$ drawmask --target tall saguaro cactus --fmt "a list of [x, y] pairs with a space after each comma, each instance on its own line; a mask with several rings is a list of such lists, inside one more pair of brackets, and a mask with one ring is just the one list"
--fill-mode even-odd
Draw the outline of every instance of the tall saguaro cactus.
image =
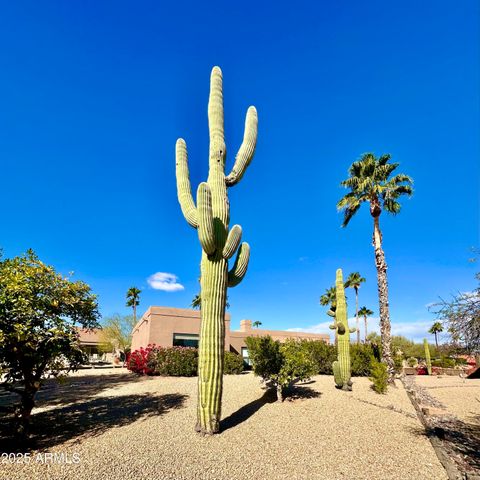
[[337, 361], [333, 362], [333, 366], [334, 379], [337, 387], [346, 390], [352, 390], [351, 373], [350, 342], [350, 333], [354, 333], [356, 328], [348, 328], [348, 319], [346, 303], [343, 280], [342, 269], [336, 270], [336, 299], [335, 322], [330, 328], [336, 330], [337, 336], [337, 353], [338, 351]]
[[428, 375], [432, 375], [431, 358], [430, 354], [429, 345], [427, 339], [424, 339], [424, 345], [426, 362]]
[[[224, 122], [222, 80], [222, 73], [219, 67], [213, 67], [211, 74], [208, 113], [210, 138], [209, 159], [209, 173], [207, 181], [200, 183], [197, 192], [197, 203], [196, 207], [191, 191], [185, 140], [178, 139], [176, 145], [176, 172], [178, 199], [183, 213], [188, 223], [197, 230], [202, 249], [201, 272], [201, 327], [199, 352], [197, 423], [196, 430], [207, 435], [219, 432], [223, 379], [223, 362], [225, 343], [225, 326], [226, 288], [238, 285], [246, 273], [251, 249], [247, 243], [241, 243], [242, 229], [238, 224], [229, 229], [229, 204], [227, 188], [236, 185], [242, 178], [253, 157], [257, 138], [257, 113], [255, 107], [249, 107], [246, 117], [243, 142], [237, 154], [231, 174], [225, 175], [226, 148], [224, 136]], [[228, 260], [238, 251], [232, 268], [228, 271]]]

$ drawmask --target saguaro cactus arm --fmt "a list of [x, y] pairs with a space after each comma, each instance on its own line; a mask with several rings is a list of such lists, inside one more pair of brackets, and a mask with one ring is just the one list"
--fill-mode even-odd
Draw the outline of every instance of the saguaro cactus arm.
[[255, 150], [257, 138], [258, 119], [255, 107], [251, 106], [248, 110], [246, 115], [244, 135], [242, 144], [236, 156], [235, 162], [231, 172], [226, 178], [226, 186], [232, 186], [238, 183], [243, 176], [253, 157]]
[[241, 245], [237, 253], [236, 259], [233, 267], [228, 273], [228, 287], [233, 287], [239, 284], [243, 279], [247, 271], [250, 254], [250, 248], [248, 243], [244, 242]]
[[231, 258], [237, 249], [241, 241], [242, 233], [242, 228], [238, 225], [234, 225], [229, 232], [225, 245], [222, 252], [223, 258], [227, 259]]
[[187, 221], [192, 227], [197, 228], [198, 224], [197, 212], [192, 195], [189, 175], [187, 149], [185, 141], [183, 139], [179, 138], [176, 143], [176, 171], [177, 193], [182, 212]]
[[202, 181], [199, 186], [197, 192], [197, 203], [198, 231], [199, 240], [202, 247], [206, 254], [210, 255], [214, 253], [216, 248], [212, 209], [212, 197], [210, 188], [208, 184]]
[[225, 158], [226, 153], [226, 149], [224, 137], [224, 119], [223, 98], [222, 77], [222, 73], [219, 67], [214, 67], [211, 72], [210, 85], [210, 91], [208, 107], [209, 130], [210, 138], [210, 158], [218, 161], [219, 162]]

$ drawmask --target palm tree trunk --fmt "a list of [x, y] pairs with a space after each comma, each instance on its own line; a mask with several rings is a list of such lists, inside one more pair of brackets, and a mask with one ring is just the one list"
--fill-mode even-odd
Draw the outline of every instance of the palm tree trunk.
[[[136, 326], [136, 306], [134, 302], [133, 306], [133, 310], [134, 322]], [[135, 298], [134, 301], [135, 303]]]
[[380, 326], [382, 350], [382, 360], [387, 366], [389, 378], [389, 383], [393, 383], [395, 372], [394, 363], [391, 351], [391, 328], [389, 312], [387, 269], [384, 252], [382, 248], [382, 236], [379, 225], [379, 219], [378, 215], [374, 217], [374, 224], [373, 243], [375, 255], [375, 260], [377, 272], [378, 291], [380, 312]]
[[438, 349], [438, 345], [437, 332], [434, 332], [436, 345], [437, 351]]
[[355, 288], [356, 298], [356, 320], [357, 338], [357, 344], [360, 344], [360, 330], [359, 326], [358, 307], [358, 288]]
[[366, 345], [367, 341], [367, 315], [365, 315], [364, 318], [365, 334], [364, 342]]

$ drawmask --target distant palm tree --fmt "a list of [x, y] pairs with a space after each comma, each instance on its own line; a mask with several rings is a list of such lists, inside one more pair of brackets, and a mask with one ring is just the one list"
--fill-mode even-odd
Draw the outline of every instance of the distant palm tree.
[[442, 322], [435, 321], [432, 326], [428, 331], [428, 333], [436, 335], [435, 336], [435, 340], [437, 349], [438, 349], [438, 343], [437, 334], [442, 332], [443, 331], [443, 327], [441, 323]]
[[358, 310], [358, 315], [363, 316], [364, 320], [365, 333], [364, 340], [366, 344], [367, 338], [367, 334], [368, 336], [367, 329], [367, 317], [373, 315], [374, 312], [366, 307], [365, 305]]
[[320, 298], [320, 305], [324, 306], [328, 306], [330, 307], [328, 312], [326, 313], [330, 316], [334, 317], [336, 308], [336, 291], [335, 286], [333, 286], [328, 289], [327, 288], [325, 292]]
[[[336, 298], [336, 289], [334, 285], [326, 290], [324, 294], [320, 298], [320, 305], [325, 306], [329, 306], [329, 310], [327, 312], [328, 315], [334, 318], [334, 322], [335, 324]], [[338, 339], [337, 330], [335, 330], [335, 344], [337, 347]]]
[[345, 288], [353, 288], [355, 292], [356, 298], [356, 318], [357, 340], [357, 344], [361, 343], [360, 342], [360, 331], [359, 324], [358, 301], [358, 291], [362, 283], [363, 283], [367, 280], [361, 276], [359, 272], [352, 272], [348, 277], [345, 283]]
[[252, 324], [252, 325], [254, 328], [258, 328], [261, 324], [262, 326], [262, 322], [258, 321], [254, 321]]
[[132, 287], [128, 289], [126, 296], [127, 301], [126, 306], [128, 307], [132, 307], [133, 309], [133, 316], [135, 324], [137, 319], [136, 314], [136, 308], [140, 303], [140, 296], [141, 290], [135, 287]]
[[193, 298], [190, 307], [191, 305], [191, 308], [200, 310], [201, 308], [201, 298], [200, 294], [196, 294], [194, 298]]
[[345, 213], [342, 227], [346, 227], [363, 203], [369, 203], [370, 213], [374, 221], [373, 240], [377, 273], [378, 290], [380, 311], [380, 326], [382, 342], [382, 360], [387, 364], [389, 375], [389, 382], [394, 382], [395, 368], [391, 348], [391, 329], [388, 298], [387, 266], [382, 245], [382, 235], [379, 223], [379, 218], [383, 210], [392, 214], [399, 214], [401, 206], [398, 200], [403, 195], [411, 196], [413, 192], [412, 179], [404, 174], [398, 174], [390, 178], [394, 170], [398, 167], [398, 163], [388, 163], [391, 157], [387, 154], [377, 158], [371, 153], [366, 153], [357, 161], [353, 163], [349, 169], [349, 177], [340, 184], [351, 190], [337, 204], [337, 208]]
[[[190, 303], [191, 308], [201, 310], [201, 294], [199, 293], [200, 294], [196, 294], [192, 300], [191, 305]], [[228, 295], [227, 297], [226, 308], [228, 309], [230, 306], [228, 302]]]

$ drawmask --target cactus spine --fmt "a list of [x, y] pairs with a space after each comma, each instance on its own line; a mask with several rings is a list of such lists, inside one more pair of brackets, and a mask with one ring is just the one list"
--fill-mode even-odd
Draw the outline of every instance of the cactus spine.
[[428, 339], [424, 339], [425, 356], [426, 360], [428, 375], [432, 375], [431, 360], [429, 346], [427, 340]]
[[346, 303], [343, 280], [342, 269], [336, 270], [336, 299], [335, 322], [329, 327], [337, 332], [337, 361], [333, 362], [333, 366], [334, 379], [337, 387], [346, 390], [352, 390], [351, 372], [350, 345], [350, 333], [354, 333], [357, 329], [353, 328], [349, 329]]
[[[199, 239], [202, 249], [201, 272], [201, 326], [199, 351], [197, 422], [196, 431], [206, 434], [212, 434], [219, 431], [223, 380], [223, 363], [225, 344], [225, 324], [226, 288], [238, 285], [245, 275], [249, 261], [250, 249], [248, 243], [241, 243], [242, 228], [235, 224], [229, 231], [229, 202], [226, 190], [240, 181], [253, 157], [257, 136], [257, 113], [255, 107], [249, 107], [246, 117], [243, 142], [237, 154], [233, 168], [229, 175], [225, 176], [226, 146], [224, 136], [224, 122], [222, 80], [222, 73], [219, 67], [214, 67], [211, 73], [208, 112], [210, 140], [209, 157], [209, 173], [207, 181], [200, 184], [197, 191], [197, 206], [192, 196], [190, 184], [186, 144], [183, 139], [178, 139], [176, 145], [176, 173], [178, 198], [184, 217], [191, 226], [197, 229]], [[228, 271], [228, 260], [238, 251], [233, 267]]]

